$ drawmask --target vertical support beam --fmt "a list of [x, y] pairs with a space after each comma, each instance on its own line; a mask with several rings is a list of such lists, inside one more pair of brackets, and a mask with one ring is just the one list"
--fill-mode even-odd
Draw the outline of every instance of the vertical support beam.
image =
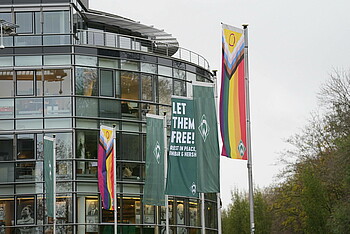
[[246, 105], [247, 123], [247, 127], [248, 155], [248, 159], [247, 166], [248, 170], [249, 190], [250, 215], [250, 226], [251, 232], [252, 234], [255, 232], [254, 213], [254, 201], [253, 197], [254, 193], [253, 189], [252, 168], [252, 160], [251, 139], [251, 129], [250, 112], [250, 108], [249, 81], [249, 77], [248, 56], [248, 25], [244, 24], [246, 25], [243, 25], [244, 33], [244, 40], [245, 46], [244, 51], [244, 55], [245, 67], [244, 65], [245, 73], [245, 77], [246, 99]]

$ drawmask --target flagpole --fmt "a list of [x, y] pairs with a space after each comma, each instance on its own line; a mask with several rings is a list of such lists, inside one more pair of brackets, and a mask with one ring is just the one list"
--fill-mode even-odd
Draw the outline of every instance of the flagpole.
[[[166, 112], [164, 112], [163, 125], [164, 131], [164, 186], [166, 186], [167, 176], [167, 166], [168, 162], [167, 151], [167, 127], [166, 116]], [[170, 233], [169, 226], [169, 210], [168, 199], [168, 195], [165, 195], [165, 199], [166, 217], [166, 234], [168, 234]]]
[[202, 230], [202, 234], [205, 234], [205, 204], [204, 193], [201, 193], [201, 214], [202, 212], [201, 218]]
[[53, 203], [53, 234], [57, 233], [56, 232], [56, 135], [53, 135], [53, 169]]
[[113, 183], [114, 189], [114, 225], [114, 233], [117, 234], [117, 198], [117, 184], [116, 167], [117, 162], [116, 157], [116, 124], [113, 124], [113, 151], [114, 156], [113, 160], [114, 166], [113, 170], [115, 171], [113, 172], [114, 178], [114, 185]]
[[251, 139], [251, 129], [250, 110], [249, 79], [248, 57], [248, 24], [244, 24], [243, 26], [242, 24], [244, 31], [244, 41], [245, 45], [244, 54], [245, 66], [244, 66], [246, 90], [246, 103], [247, 125], [247, 131], [248, 151], [247, 153], [248, 157], [247, 166], [248, 170], [249, 192], [250, 214], [250, 226], [251, 232], [252, 234], [255, 232], [254, 213], [254, 200], [253, 196], [254, 194], [253, 187], [252, 166], [252, 160]]

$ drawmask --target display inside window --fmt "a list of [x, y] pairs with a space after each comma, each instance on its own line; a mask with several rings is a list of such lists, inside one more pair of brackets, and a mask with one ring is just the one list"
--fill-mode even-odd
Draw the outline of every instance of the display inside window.
[[177, 224], [185, 224], [185, 214], [184, 205], [183, 201], [178, 201], [177, 204], [176, 215], [177, 213]]
[[86, 227], [86, 232], [91, 233], [97, 233], [98, 231], [98, 225], [97, 225], [99, 222], [99, 209], [98, 200], [96, 199], [86, 199], [85, 211], [86, 223], [88, 223], [88, 225]]
[[15, 208], [14, 207], [14, 202], [13, 198], [2, 198], [0, 201], [0, 233], [6, 233], [5, 230], [4, 226], [12, 226], [14, 221]]
[[85, 159], [97, 159], [97, 148], [99, 133], [98, 131], [77, 131], [76, 140], [77, 138], [77, 150], [76, 154], [78, 158]]
[[75, 84], [76, 90], [76, 95], [93, 96], [97, 96], [98, 94], [97, 69], [95, 68], [89, 68], [77, 67], [76, 70], [76, 86]]
[[56, 218], [57, 220], [56, 233], [63, 233], [61, 234], [68, 233], [72, 233], [72, 227], [67, 225], [61, 225], [59, 224], [64, 224], [71, 223], [73, 219], [72, 210], [72, 201], [71, 197], [67, 197], [61, 196], [62, 197], [57, 197], [56, 204]]
[[141, 178], [141, 164], [135, 163], [126, 163], [122, 165], [122, 178], [126, 180], [140, 180]]
[[140, 223], [141, 219], [140, 220], [141, 214], [141, 206], [140, 199], [138, 198], [128, 197], [124, 197], [122, 201], [122, 222], [125, 223], [133, 224]]
[[11, 71], [0, 71], [0, 97], [5, 97], [14, 96], [14, 92], [13, 77], [13, 72]]
[[[16, 163], [15, 173], [16, 175], [16, 181], [35, 181], [36, 177], [36, 169], [40, 170], [39, 169], [41, 168], [36, 168], [36, 163], [34, 162], [23, 162], [19, 163]], [[41, 169], [42, 171], [42, 168]]]
[[199, 206], [198, 202], [194, 200], [190, 200], [189, 203], [189, 214], [190, 226], [200, 226], [200, 213]]
[[[18, 197], [17, 200], [17, 211], [16, 224], [25, 226], [26, 225], [31, 225], [35, 224], [35, 200], [34, 196], [32, 197]], [[22, 227], [21, 229], [20, 227], [21, 233], [32, 233], [29, 231], [34, 231], [32, 227]]]

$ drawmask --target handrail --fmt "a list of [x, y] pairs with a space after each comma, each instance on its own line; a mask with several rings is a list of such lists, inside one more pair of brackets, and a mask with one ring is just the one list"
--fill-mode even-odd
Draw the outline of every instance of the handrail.
[[78, 45], [93, 45], [125, 49], [134, 50], [159, 54], [164, 55], [183, 60], [193, 63], [204, 68], [210, 72], [210, 67], [208, 61], [202, 56], [194, 52], [184, 48], [177, 46], [179, 45], [170, 44], [144, 38], [136, 37], [113, 33], [88, 30], [82, 30], [78, 29], [74, 42], [74, 43]]

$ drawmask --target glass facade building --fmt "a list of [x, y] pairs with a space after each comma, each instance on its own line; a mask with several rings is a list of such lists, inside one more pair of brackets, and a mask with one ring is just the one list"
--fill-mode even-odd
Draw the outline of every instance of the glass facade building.
[[[0, 50], [0, 233], [45, 233], [51, 226], [46, 213], [43, 153], [43, 137], [56, 135], [57, 159], [56, 167], [57, 183], [56, 213], [57, 219], [56, 233], [113, 233], [114, 213], [102, 209], [97, 184], [97, 146], [100, 125], [117, 126], [117, 168], [118, 224], [119, 233], [154, 233], [157, 227], [162, 234], [165, 226], [165, 207], [156, 207], [143, 204], [142, 199], [145, 176], [146, 113], [166, 115], [170, 125], [171, 109], [171, 96], [192, 96], [192, 81], [213, 83], [213, 78], [206, 60], [196, 53], [180, 48], [175, 38], [161, 30], [118, 16], [89, 9], [87, 1], [71, 0], [0, 0], [0, 19], [19, 25], [15, 35], [5, 35], [3, 39], [5, 48]], [[205, 194], [205, 214], [201, 211], [202, 200], [185, 197], [169, 197], [170, 221], [171, 233], [200, 233], [202, 228], [201, 219], [204, 214], [206, 232], [217, 233], [217, 200], [215, 194]]]

